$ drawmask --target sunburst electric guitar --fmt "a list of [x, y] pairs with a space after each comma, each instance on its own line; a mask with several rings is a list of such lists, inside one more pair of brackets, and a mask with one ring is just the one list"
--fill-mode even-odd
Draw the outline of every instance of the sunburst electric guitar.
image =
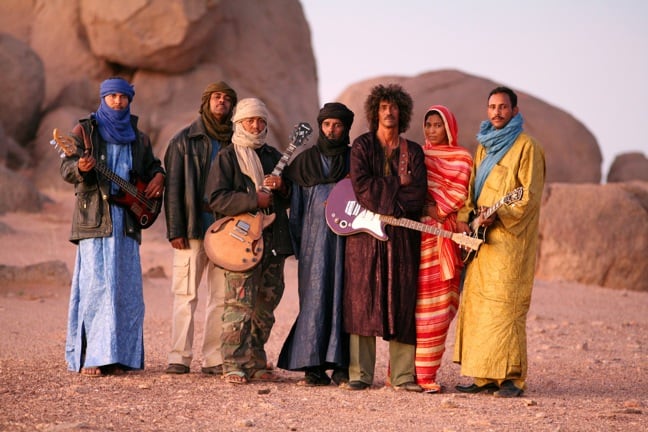
[[[275, 220], [276, 214], [267, 214], [259, 210], [253, 213], [245, 213], [233, 216], [226, 216], [215, 221], [208, 229], [205, 235], [204, 244], [205, 251], [209, 259], [215, 264], [227, 270], [239, 272], [248, 271], [260, 263], [263, 254], [264, 246], [262, 234], [264, 229]], [[296, 148], [302, 144], [312, 132], [312, 127], [307, 123], [301, 123], [293, 130], [290, 143], [272, 172], [272, 176], [280, 176], [283, 170]], [[263, 185], [262, 190], [268, 193], [272, 191]]]
[[[471, 237], [486, 241], [486, 235], [487, 227], [480, 225], [480, 220], [478, 217], [481, 213], [482, 219], [487, 219], [491, 216], [503, 205], [510, 205], [522, 199], [523, 193], [523, 187], [518, 187], [507, 194], [499, 200], [493, 205], [484, 210], [479, 213], [473, 213], [473, 218], [469, 224], [471, 231]], [[463, 256], [463, 260], [466, 264], [475, 257], [477, 251], [471, 250], [464, 250]]]
[[[132, 171], [130, 181], [124, 179], [109, 169], [104, 163], [97, 161], [94, 169], [100, 174], [110, 181], [116, 184], [120, 188], [118, 193], [109, 197], [110, 202], [123, 207], [134, 217], [140, 228], [144, 229], [149, 227], [155, 222], [162, 208], [162, 197], [156, 198], [146, 198], [144, 191], [148, 184], [141, 179], [136, 172]], [[81, 157], [83, 155], [77, 147], [74, 139], [68, 136], [61, 135], [56, 127], [53, 131], [53, 138], [49, 143], [59, 152], [60, 158], [68, 157], [76, 155]]]
[[362, 232], [368, 233], [379, 240], [386, 241], [388, 237], [384, 230], [384, 225], [391, 225], [403, 227], [447, 238], [464, 247], [473, 250], [477, 250], [483, 241], [465, 234], [448, 231], [416, 221], [404, 218], [398, 218], [374, 213], [364, 208], [357, 202], [350, 179], [346, 178], [337, 183], [331, 191], [327, 200], [325, 214], [327, 223], [331, 230], [337, 234], [345, 236]]

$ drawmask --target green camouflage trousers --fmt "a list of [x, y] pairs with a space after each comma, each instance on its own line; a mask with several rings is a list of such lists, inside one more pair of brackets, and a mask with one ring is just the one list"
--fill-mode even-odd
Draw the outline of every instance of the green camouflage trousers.
[[269, 338], [275, 319], [274, 312], [282, 297], [285, 285], [284, 276], [285, 255], [275, 256], [271, 250], [271, 235], [264, 234], [264, 242], [265, 246], [261, 263], [249, 272], [237, 272], [225, 271], [226, 284], [225, 303], [223, 318], [222, 345], [223, 373], [238, 371], [252, 373], [256, 370], [266, 368], [267, 358], [264, 347]]

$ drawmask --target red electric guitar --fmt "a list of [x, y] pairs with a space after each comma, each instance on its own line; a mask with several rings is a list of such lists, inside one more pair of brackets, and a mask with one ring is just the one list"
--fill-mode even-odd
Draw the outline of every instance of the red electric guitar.
[[[97, 161], [94, 169], [106, 178], [121, 188], [118, 194], [109, 196], [110, 202], [123, 207], [128, 210], [142, 229], [148, 228], [155, 222], [162, 208], [162, 197], [154, 198], [146, 198], [144, 191], [148, 184], [143, 181], [135, 172], [131, 172], [131, 177], [130, 181], [125, 180], [112, 171], [103, 163]], [[56, 127], [53, 131], [53, 139], [49, 142], [59, 153], [61, 158], [75, 155], [82, 156], [73, 138], [61, 135]]]

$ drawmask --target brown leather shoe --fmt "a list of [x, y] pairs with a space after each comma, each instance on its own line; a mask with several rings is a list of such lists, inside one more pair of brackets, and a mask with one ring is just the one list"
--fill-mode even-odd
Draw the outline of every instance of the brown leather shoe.
[[516, 387], [511, 380], [506, 380], [502, 382], [499, 390], [494, 392], [493, 395], [496, 397], [505, 398], [518, 397], [522, 395], [523, 390]]
[[364, 382], [360, 381], [349, 381], [348, 383], [344, 384], [344, 388], [353, 391], [369, 389], [370, 385]]
[[165, 371], [165, 373], [170, 374], [185, 374], [190, 372], [190, 368], [189, 367], [182, 364], [175, 364], [171, 363], [173, 364], [169, 364]]
[[495, 383], [489, 383], [482, 386], [479, 386], [474, 383], [468, 386], [463, 386], [459, 385], [455, 386], [455, 389], [463, 393], [467, 393], [474, 394], [479, 393], [485, 391], [492, 391], [500, 389]]

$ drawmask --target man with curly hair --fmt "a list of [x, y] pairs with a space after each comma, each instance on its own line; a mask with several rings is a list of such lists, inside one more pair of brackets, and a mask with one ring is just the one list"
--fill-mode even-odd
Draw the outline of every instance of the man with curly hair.
[[[376, 336], [389, 341], [390, 379], [394, 389], [421, 392], [422, 388], [416, 383], [414, 362], [416, 337], [415, 322], [416, 291], [420, 256], [420, 232], [396, 226], [385, 226], [388, 241], [382, 241], [365, 232], [348, 236], [346, 244], [344, 298], [344, 328], [350, 335], [350, 361], [348, 390], [363, 390], [369, 388], [373, 382], [376, 357]], [[419, 220], [426, 197], [426, 170], [422, 146], [399, 136], [409, 128], [413, 103], [411, 97], [399, 85], [375, 86], [365, 102], [365, 112], [370, 130], [356, 139], [351, 147], [350, 176], [356, 199], [361, 206], [377, 214]]]

